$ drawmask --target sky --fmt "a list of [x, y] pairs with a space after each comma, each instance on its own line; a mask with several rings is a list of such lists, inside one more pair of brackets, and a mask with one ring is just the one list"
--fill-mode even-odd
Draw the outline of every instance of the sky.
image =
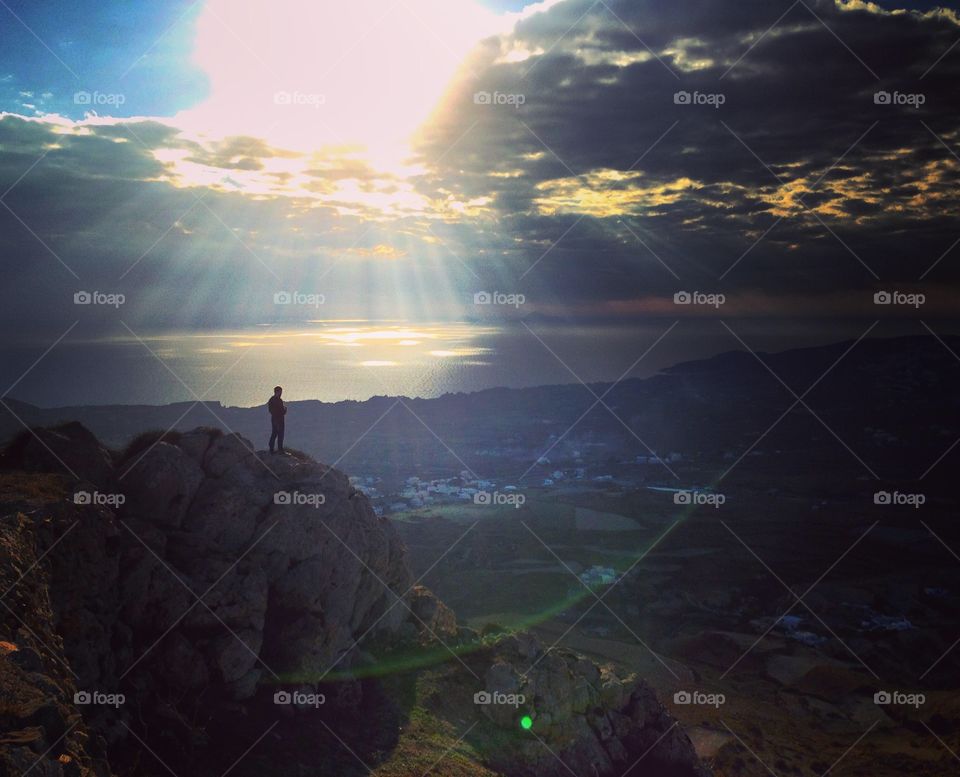
[[[0, 233], [0, 320], [5, 342], [47, 342], [80, 317], [90, 338], [144, 331], [198, 331], [317, 320], [636, 322], [660, 317], [871, 318], [879, 292], [901, 293], [881, 312], [889, 317], [951, 318], [958, 292], [958, 207], [960, 23], [955, 3], [831, 0], [713, 2], [633, 0], [489, 0], [358, 0], [345, 4], [269, 0], [170, 2], [3, 0], [0, 4]], [[76, 295], [93, 294], [93, 304], [78, 304]]]

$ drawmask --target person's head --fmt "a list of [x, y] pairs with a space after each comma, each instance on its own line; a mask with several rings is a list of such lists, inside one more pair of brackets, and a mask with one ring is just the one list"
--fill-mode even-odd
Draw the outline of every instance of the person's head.
[[274, 389], [274, 395], [278, 397], [282, 395], [283, 390], [281, 386], [276, 386]]

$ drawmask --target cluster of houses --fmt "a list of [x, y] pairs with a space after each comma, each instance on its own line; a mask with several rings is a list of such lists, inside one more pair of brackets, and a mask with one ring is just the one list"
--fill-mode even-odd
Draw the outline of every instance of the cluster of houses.
[[552, 486], [564, 480], [582, 480], [586, 478], [586, 469], [582, 467], [572, 469], [569, 475], [560, 469], [556, 469], [547, 477], [543, 479], [542, 485], [546, 487]]
[[[388, 494], [381, 493], [376, 487], [374, 477], [351, 477], [351, 484], [370, 498], [378, 515], [418, 508], [432, 504], [458, 502], [472, 502], [478, 493], [496, 490], [496, 485], [493, 481], [475, 478], [468, 471], [462, 471], [458, 477], [429, 479], [422, 479], [416, 476], [407, 477], [401, 491]], [[503, 492], [517, 491], [516, 486], [508, 485], [501, 488]]]
[[682, 460], [682, 454], [676, 452], [672, 452], [665, 456], [653, 455], [646, 456], [642, 455], [636, 456], [635, 461], [636, 464], [652, 464], [675, 463]]
[[[370, 498], [378, 515], [419, 508], [427, 505], [474, 501], [478, 493], [498, 491], [508, 493], [518, 491], [517, 485], [498, 486], [494, 481], [477, 478], [464, 469], [457, 477], [426, 479], [415, 476], [407, 477], [399, 491], [383, 492], [378, 487], [379, 478], [371, 476], [354, 476], [349, 479], [353, 486]], [[581, 481], [586, 479], [586, 468], [579, 467], [568, 471], [556, 469], [543, 479], [542, 486], [547, 487], [557, 485], [564, 481]]]
[[[429, 505], [473, 501], [478, 493], [498, 490], [507, 493], [518, 490], [516, 486], [508, 485], [498, 487], [493, 481], [477, 478], [465, 469], [456, 477], [425, 479], [415, 476], [407, 477], [399, 491], [392, 485], [388, 493], [377, 487], [381, 480], [373, 476], [355, 476], [350, 478], [351, 484], [370, 498], [378, 515], [420, 508]], [[620, 482], [629, 484], [632, 478], [626, 473], [619, 477], [609, 474], [597, 474], [588, 478], [586, 467], [577, 466], [570, 468], [555, 468], [543, 477], [539, 485], [544, 488], [578, 485], [583, 482], [604, 483]], [[638, 455], [633, 462], [639, 465], [649, 465], [680, 462], [683, 458], [680, 453], [672, 452], [662, 457], [657, 455]], [[541, 457], [537, 463], [545, 467], [551, 467], [549, 458]]]
[[588, 586], [592, 587], [613, 584], [619, 576], [613, 568], [596, 565], [586, 570], [579, 575], [582, 582]]
[[437, 502], [464, 501], [472, 501], [477, 493], [496, 489], [495, 484], [491, 481], [472, 477], [468, 471], [462, 471], [459, 477], [422, 480], [417, 476], [408, 477], [402, 490], [399, 495], [402, 501], [390, 505], [391, 510], [414, 508]]

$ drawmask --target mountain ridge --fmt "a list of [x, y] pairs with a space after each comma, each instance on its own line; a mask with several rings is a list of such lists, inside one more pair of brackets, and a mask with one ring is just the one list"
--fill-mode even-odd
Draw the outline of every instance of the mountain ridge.
[[[395, 492], [406, 477], [452, 478], [466, 469], [487, 480], [541, 482], [559, 467], [569, 472], [585, 467], [589, 476], [608, 474], [613, 467], [630, 474], [636, 484], [668, 484], [676, 478], [664, 468], [641, 477], [630, 466], [636, 458], [675, 453], [698, 466], [697, 480], [715, 480], [762, 439], [757, 456], [772, 448], [784, 452], [779, 471], [788, 473], [812, 458], [831, 463], [825, 470], [849, 480], [864, 474], [880, 479], [919, 477], [959, 436], [960, 400], [953, 388], [960, 383], [960, 342], [957, 338], [903, 337], [854, 341], [755, 356], [735, 351], [705, 360], [682, 364], [651, 377], [612, 384], [570, 384], [518, 389], [503, 388], [424, 399], [378, 397], [362, 402], [291, 401], [287, 418], [287, 442], [320, 460], [332, 461], [356, 475], [384, 480]], [[237, 408], [221, 405], [116, 406], [45, 410], [7, 400], [17, 418], [0, 406], [0, 438], [23, 433], [23, 425], [48, 425], [67, 420], [80, 420], [109, 445], [120, 447], [145, 429], [189, 429], [205, 424], [265, 442], [270, 428], [264, 407]], [[917, 462], [917, 473], [904, 472], [904, 462]]]

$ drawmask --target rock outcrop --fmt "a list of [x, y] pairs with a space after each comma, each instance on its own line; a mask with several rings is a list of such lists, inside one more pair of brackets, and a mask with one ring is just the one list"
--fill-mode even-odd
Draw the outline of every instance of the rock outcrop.
[[[207, 429], [142, 438], [121, 454], [110, 453], [80, 425], [70, 424], [23, 438], [5, 452], [0, 527], [0, 617], [0, 777], [30, 773], [46, 777], [208, 773], [232, 748], [247, 749], [232, 732], [244, 730], [260, 743], [264, 729], [274, 732], [260, 747], [267, 765], [289, 774], [314, 774], [289, 751], [290, 741], [307, 742], [309, 758], [323, 760], [319, 739], [338, 726], [379, 728], [368, 736], [372, 750], [382, 753], [401, 726], [397, 704], [350, 669], [370, 668], [369, 648], [411, 650], [455, 644], [483, 674], [487, 692], [522, 694], [538, 735], [489, 748], [483, 764], [502, 773], [548, 777], [563, 773], [551, 749], [579, 775], [614, 775], [644, 751], [651, 770], [636, 768], [635, 774], [701, 775], [691, 744], [646, 685], [564, 651], [547, 651], [528, 635], [507, 636], [492, 644], [458, 625], [454, 613], [426, 588], [413, 584], [397, 532], [338, 471], [300, 455], [271, 456], [255, 452], [244, 438]], [[502, 728], [515, 730], [517, 708], [469, 705], [494, 741]], [[380, 707], [360, 713], [366, 688]], [[315, 700], [327, 693], [336, 701], [321, 710]], [[262, 773], [247, 762], [235, 773]], [[144, 763], [145, 739], [155, 760]], [[343, 756], [342, 739], [329, 746]]]
[[634, 675], [621, 677], [610, 667], [601, 668], [580, 655], [563, 649], [546, 650], [533, 635], [521, 633], [500, 639], [487, 654], [488, 667], [483, 679], [487, 703], [480, 705], [483, 715], [504, 731], [516, 732], [526, 715], [532, 736], [503, 738], [490, 764], [507, 775], [535, 774], [539, 777], [558, 777], [562, 775], [620, 775], [629, 769], [632, 774], [662, 777], [701, 777], [710, 773], [698, 762], [691, 740], [661, 704], [652, 688]]
[[5, 516], [0, 524], [0, 690], [0, 776], [5, 777], [39, 774], [51, 777], [82, 775], [110, 777], [104, 738], [92, 734], [75, 702], [78, 690], [74, 671], [67, 660], [49, 593], [50, 572], [44, 568], [41, 548], [53, 540], [51, 528], [60, 525], [56, 518], [37, 526], [27, 516]]
[[[74, 472], [81, 480], [58, 476], [54, 496], [14, 504], [23, 512], [3, 515], [0, 565], [9, 595], [0, 610], [2, 681], [21, 702], [0, 711], [3, 728], [19, 729], [18, 739], [5, 739], [5, 754], [29, 749], [9, 763], [29, 763], [81, 717], [72, 695], [124, 696], [124, 704], [82, 707], [83, 716], [111, 742], [124, 738], [133, 720], [160, 715], [184, 719], [201, 706], [207, 710], [250, 699], [264, 686], [281, 686], [288, 678], [321, 677], [333, 664], [346, 671], [359, 654], [355, 645], [360, 636], [397, 633], [411, 612], [397, 600], [407, 595], [412, 583], [396, 532], [349, 483], [345, 474], [298, 455], [270, 456], [255, 453], [247, 440], [207, 429], [155, 440], [116, 460], [82, 426], [71, 424], [22, 440], [13, 463], [26, 472]], [[44, 774], [67, 774], [54, 747]]]
[[120, 606], [124, 622], [138, 638], [135, 654], [172, 629], [176, 638], [166, 639], [143, 660], [163, 662], [175, 673], [164, 672], [165, 686], [191, 691], [213, 680], [235, 701], [252, 696], [261, 679], [277, 681], [286, 673], [319, 675], [350, 652], [361, 633], [396, 630], [410, 615], [406, 607], [395, 605], [411, 584], [399, 539], [388, 520], [377, 517], [365, 497], [351, 487], [345, 475], [300, 456], [255, 456], [249, 443], [236, 435], [217, 435], [200, 430], [178, 438], [175, 443], [161, 441], [119, 470], [117, 489], [128, 498], [115, 514], [129, 547], [120, 567]]

